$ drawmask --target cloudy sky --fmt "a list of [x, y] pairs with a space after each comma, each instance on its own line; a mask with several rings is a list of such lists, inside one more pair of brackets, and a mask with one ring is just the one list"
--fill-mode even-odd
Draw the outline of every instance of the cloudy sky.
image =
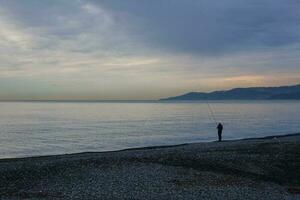
[[300, 83], [300, 0], [226, 0], [222, 1], [202, 0], [63, 0], [0, 0], [0, 100], [20, 99], [154, 99], [177, 95], [191, 91], [209, 91], [235, 87], [288, 85]]

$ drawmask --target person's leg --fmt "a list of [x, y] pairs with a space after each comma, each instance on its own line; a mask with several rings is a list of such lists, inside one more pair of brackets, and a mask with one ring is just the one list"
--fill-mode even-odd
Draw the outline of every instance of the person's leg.
[[221, 132], [219, 130], [218, 135], [218, 141], [220, 142], [222, 138], [221, 137]]

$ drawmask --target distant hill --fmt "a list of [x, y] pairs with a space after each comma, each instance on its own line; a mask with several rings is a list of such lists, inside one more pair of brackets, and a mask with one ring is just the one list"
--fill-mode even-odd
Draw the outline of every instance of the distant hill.
[[240, 88], [235, 88], [230, 90], [222, 91], [216, 91], [208, 93], [200, 92], [191, 92], [183, 95], [162, 99], [160, 100], [276, 100], [300, 100], [300, 84], [292, 86], [270, 87], [262, 87]]

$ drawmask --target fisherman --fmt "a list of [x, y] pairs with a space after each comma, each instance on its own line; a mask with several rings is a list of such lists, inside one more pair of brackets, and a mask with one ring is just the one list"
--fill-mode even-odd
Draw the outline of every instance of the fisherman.
[[223, 126], [220, 122], [217, 127], [218, 131], [218, 141], [221, 142], [222, 138], [222, 136]]

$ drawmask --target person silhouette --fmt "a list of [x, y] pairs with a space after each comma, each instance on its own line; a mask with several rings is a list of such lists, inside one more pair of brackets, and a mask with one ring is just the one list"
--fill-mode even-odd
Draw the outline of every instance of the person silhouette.
[[219, 142], [222, 141], [222, 137], [223, 125], [220, 123], [219, 122], [217, 126], [218, 132], [218, 140]]

